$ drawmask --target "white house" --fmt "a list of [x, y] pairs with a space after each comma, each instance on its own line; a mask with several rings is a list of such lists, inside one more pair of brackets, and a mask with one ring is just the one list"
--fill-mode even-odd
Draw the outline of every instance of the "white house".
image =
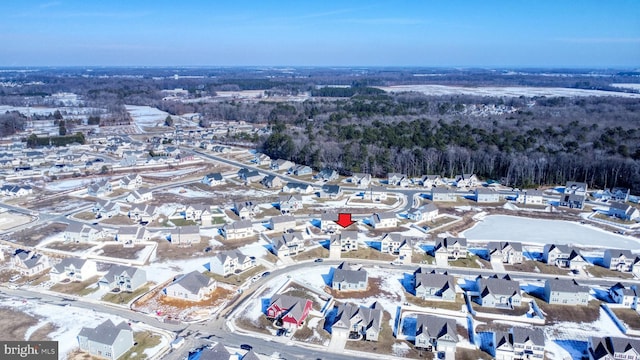
[[398, 220], [395, 214], [391, 212], [381, 212], [379, 213], [374, 213], [370, 219], [370, 223], [373, 228], [376, 229], [388, 228], [397, 227]]
[[95, 261], [89, 259], [71, 258], [65, 258], [55, 265], [51, 267], [49, 274], [50, 274], [50, 279], [55, 282], [60, 282], [66, 280], [75, 281], [79, 281], [81, 282], [89, 279], [92, 277], [97, 275], [97, 266]]
[[215, 280], [204, 275], [196, 270], [191, 272], [180, 277], [175, 280], [168, 286], [164, 290], [165, 295], [172, 298], [191, 301], [203, 301], [217, 286], [216, 281]]

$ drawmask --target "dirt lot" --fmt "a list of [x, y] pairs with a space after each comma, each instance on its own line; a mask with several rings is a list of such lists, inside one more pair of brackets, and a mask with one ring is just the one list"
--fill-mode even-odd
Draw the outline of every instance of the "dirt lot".
[[388, 298], [395, 299], [395, 301], [400, 302], [400, 298], [397, 294], [389, 292], [385, 290], [381, 287], [381, 278], [371, 278], [371, 276], [368, 280], [368, 286], [367, 290], [361, 291], [340, 291], [334, 290], [329, 287], [325, 287], [325, 291], [330, 294], [337, 299], [362, 298], [366, 298], [375, 297], [375, 296]]
[[319, 258], [327, 258], [329, 255], [329, 250], [321, 246], [318, 246], [292, 257], [295, 261], [301, 261]]
[[111, 257], [115, 258], [124, 259], [137, 259], [140, 252], [144, 250], [147, 245], [135, 245], [130, 248], [126, 248], [121, 245], [123, 244], [110, 244], [108, 245], [104, 245], [101, 250], [102, 250], [101, 256]]
[[590, 301], [587, 306], [550, 305], [544, 301], [540, 300], [536, 302], [545, 315], [547, 325], [561, 322], [586, 323], [590, 323], [596, 321], [600, 315], [600, 302], [595, 300]]
[[383, 253], [372, 248], [366, 247], [359, 247], [359, 249], [355, 251], [342, 252], [342, 258], [363, 259], [375, 260], [386, 261], [390, 261], [395, 260], [395, 256], [389, 254]]
[[[3, 321], [0, 321], [0, 334], [2, 334], [2, 339], [10, 341], [24, 341], [27, 330], [31, 327], [39, 323], [39, 319], [36, 318], [24, 313], [8, 308], [0, 308], [0, 317]], [[56, 330], [55, 326], [49, 323], [47, 323], [34, 332], [29, 339], [30, 340], [40, 341], [51, 340], [48, 335]]]
[[31, 222], [32, 218], [28, 216], [13, 212], [6, 212], [0, 213], [0, 230], [5, 230]]
[[95, 285], [99, 279], [99, 276], [95, 276], [83, 282], [76, 282], [58, 283], [54, 285], [50, 288], [50, 291], [74, 295], [82, 296], [87, 295], [99, 289]]
[[162, 239], [157, 239], [158, 246], [156, 254], [156, 258], [158, 261], [169, 260], [176, 260], [187, 259], [195, 257], [199, 257], [206, 253], [203, 251], [208, 247], [210, 247], [208, 239], [199, 243], [188, 246], [187, 247], [183, 246], [173, 245], [166, 240]]
[[132, 305], [133, 309], [145, 312], [151, 313], [159, 311], [164, 315], [174, 318], [187, 320], [192, 318], [197, 314], [201, 314], [208, 315], [208, 311], [223, 304], [226, 300], [231, 300], [236, 293], [230, 289], [219, 285], [209, 296], [202, 301], [198, 302], [176, 299], [165, 296], [162, 292], [162, 287], [158, 287], [151, 293], [136, 302]]
[[49, 249], [65, 251], [70, 252], [82, 252], [95, 246], [94, 244], [80, 243], [68, 242], [56, 241], [58, 242], [53, 242], [46, 245], [46, 248]]
[[629, 328], [636, 330], [640, 329], [640, 316], [636, 310], [630, 309], [611, 309], [619, 319], [625, 323]]
[[16, 242], [22, 245], [29, 246], [35, 246], [39, 244], [41, 240], [53, 235], [63, 232], [67, 228], [67, 224], [63, 223], [52, 223], [48, 224], [39, 226], [19, 231], [13, 234], [12, 238], [16, 240]]
[[216, 280], [217, 281], [237, 286], [241, 285], [248, 279], [252, 277], [265, 271], [266, 269], [263, 265], [258, 265], [254, 267], [249, 269], [239, 274], [235, 274], [231, 275], [223, 276], [210, 272], [205, 272], [204, 274]]

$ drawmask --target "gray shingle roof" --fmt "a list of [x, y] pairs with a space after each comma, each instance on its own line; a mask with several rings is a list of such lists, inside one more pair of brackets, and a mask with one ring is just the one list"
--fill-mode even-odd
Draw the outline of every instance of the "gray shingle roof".
[[480, 278], [479, 281], [479, 290], [482, 296], [489, 294], [498, 295], [512, 296], [520, 293], [520, 285], [517, 281], [495, 278]]
[[113, 345], [120, 332], [124, 330], [132, 331], [130, 326], [124, 321], [116, 325], [110, 320], [106, 320], [106, 321], [99, 325], [95, 328], [91, 328], [83, 327], [78, 335], [85, 337], [89, 340], [103, 344], [108, 345]]
[[209, 278], [196, 270], [194, 270], [173, 282], [173, 284], [178, 284], [188, 291], [193, 294], [197, 294], [202, 288], [210, 285], [214, 280]]
[[530, 341], [537, 346], [541, 346], [544, 347], [545, 342], [544, 333], [541, 328], [531, 328], [517, 327], [513, 327], [511, 331], [513, 336], [513, 340], [514, 344], [520, 344]]
[[357, 284], [361, 282], [367, 282], [367, 272], [363, 270], [355, 270], [339, 269], [335, 269], [333, 276], [333, 282], [345, 282], [351, 284]]
[[451, 336], [457, 343], [458, 337], [455, 320], [449, 318], [445, 318], [432, 315], [426, 315], [420, 314], [417, 316], [416, 335], [424, 333], [430, 338], [438, 339], [445, 335]]

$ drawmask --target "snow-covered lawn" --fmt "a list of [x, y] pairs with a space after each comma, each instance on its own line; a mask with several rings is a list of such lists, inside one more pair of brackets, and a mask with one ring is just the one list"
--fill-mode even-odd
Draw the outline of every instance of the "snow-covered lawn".
[[146, 106], [125, 105], [126, 110], [128, 111], [131, 117], [138, 126], [152, 127], [159, 126], [163, 125], [166, 118], [169, 114], [154, 107]]
[[468, 95], [498, 97], [518, 97], [522, 96], [529, 97], [543, 96], [550, 97], [569, 97], [592, 96], [615, 96], [631, 98], [640, 98], [640, 94], [625, 93], [619, 92], [596, 90], [591, 90], [564, 88], [540, 87], [512, 87], [508, 86], [502, 87], [471, 87], [438, 85], [399, 85], [395, 86], [382, 86], [378, 88], [388, 92], [404, 92], [411, 91], [420, 92], [429, 95], [441, 96], [458, 95]]
[[45, 190], [57, 192], [60, 191], [72, 190], [82, 188], [86, 188], [92, 181], [85, 179], [70, 179], [67, 180], [52, 182], [45, 184]]

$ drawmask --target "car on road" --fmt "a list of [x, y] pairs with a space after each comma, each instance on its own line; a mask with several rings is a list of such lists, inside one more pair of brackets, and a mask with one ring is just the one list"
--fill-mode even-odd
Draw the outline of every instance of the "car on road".
[[241, 344], [240, 347], [242, 350], [251, 351], [253, 347], [251, 345], [245, 344]]
[[323, 262], [323, 259], [322, 258], [318, 258], [313, 261], [317, 263]]
[[271, 274], [269, 271], [267, 271], [263, 273], [262, 276], [263, 277], [265, 277]]
[[18, 281], [21, 277], [21, 275], [16, 275], [12, 276], [9, 280], [9, 282], [13, 283], [14, 282]]

